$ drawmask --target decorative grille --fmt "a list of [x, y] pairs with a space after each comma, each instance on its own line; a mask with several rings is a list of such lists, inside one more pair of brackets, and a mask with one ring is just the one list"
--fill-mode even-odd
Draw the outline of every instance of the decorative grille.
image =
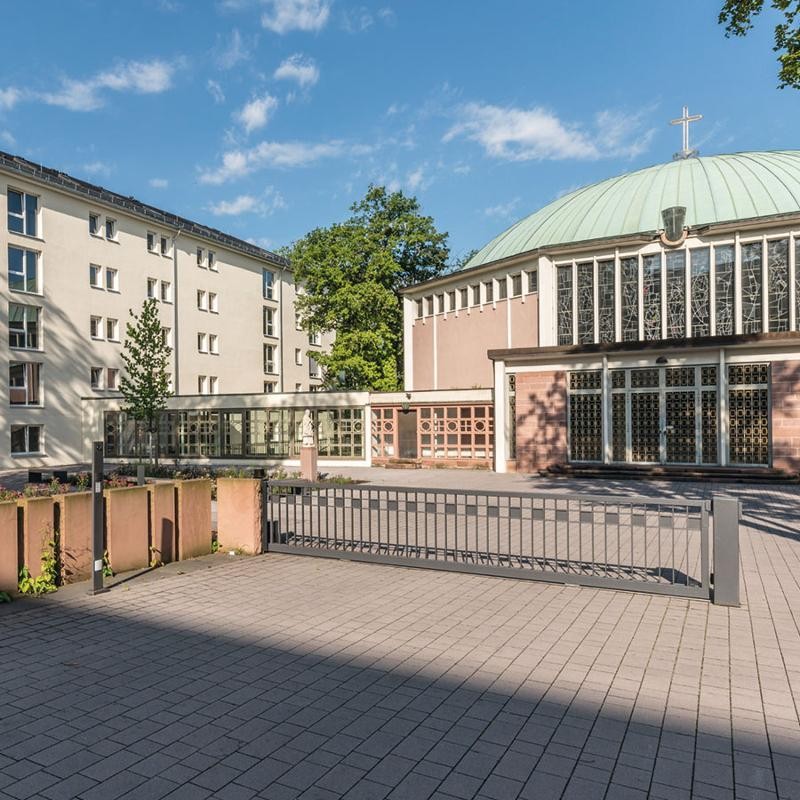
[[598, 263], [598, 322], [600, 342], [615, 342], [615, 268], [614, 261], [603, 261]]
[[573, 345], [573, 274], [571, 265], [557, 268], [558, 327], [558, 345]]
[[728, 366], [729, 460], [733, 464], [768, 465], [770, 456], [769, 364], [738, 364]]
[[594, 339], [594, 311], [595, 307], [594, 292], [594, 268], [592, 262], [577, 264], [578, 338], [578, 344], [592, 343]]
[[602, 461], [602, 398], [599, 394], [575, 394], [570, 396], [570, 457], [572, 461]]
[[667, 338], [684, 338], [686, 334], [686, 250], [668, 251], [666, 257], [667, 283]]
[[691, 287], [690, 291], [691, 305], [691, 333], [693, 337], [710, 336], [710, 318], [711, 314], [710, 299], [710, 253], [708, 248], [702, 248], [691, 251]]
[[661, 281], [661, 253], [643, 256], [642, 306], [643, 310], [644, 340], [656, 340], [662, 338]]
[[789, 331], [789, 239], [774, 240], [767, 243], [768, 295], [768, 308], [769, 330], [773, 332]]
[[715, 246], [715, 274], [716, 312], [716, 335], [732, 335], [734, 331], [734, 267], [735, 249], [733, 245]]
[[622, 337], [623, 341], [639, 341], [639, 280], [638, 257], [629, 257], [621, 260]]
[[741, 274], [742, 284], [741, 288], [742, 308], [742, 332], [746, 334], [761, 333], [763, 325], [762, 297], [763, 293], [762, 256], [762, 242], [755, 242], [742, 245], [741, 250]]

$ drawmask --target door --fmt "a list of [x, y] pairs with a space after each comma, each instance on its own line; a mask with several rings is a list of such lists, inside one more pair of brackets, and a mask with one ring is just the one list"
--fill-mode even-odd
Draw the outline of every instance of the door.
[[697, 404], [696, 391], [692, 390], [665, 390], [665, 397], [664, 433], [665, 439], [665, 463], [680, 464], [693, 464], [697, 462], [697, 415], [696, 408]]
[[661, 436], [660, 415], [660, 393], [656, 391], [638, 391], [630, 393], [630, 424], [631, 446], [631, 461], [639, 463], [654, 463], [660, 461], [660, 440]]
[[407, 412], [402, 412], [398, 413], [398, 441], [399, 457], [402, 459], [415, 459], [418, 457], [417, 442], [417, 410], [410, 410]]

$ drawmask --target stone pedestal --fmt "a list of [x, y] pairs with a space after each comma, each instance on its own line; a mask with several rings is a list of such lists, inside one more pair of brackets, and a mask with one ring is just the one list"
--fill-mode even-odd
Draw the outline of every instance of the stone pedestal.
[[316, 446], [310, 446], [304, 445], [301, 447], [300, 458], [301, 477], [305, 480], [316, 482], [318, 475], [318, 451]]

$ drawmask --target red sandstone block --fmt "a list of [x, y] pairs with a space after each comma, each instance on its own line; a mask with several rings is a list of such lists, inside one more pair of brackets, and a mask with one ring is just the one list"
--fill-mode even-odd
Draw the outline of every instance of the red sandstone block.
[[211, 552], [211, 481], [206, 479], [182, 481], [177, 483], [178, 511], [178, 555], [180, 561]]
[[60, 499], [61, 510], [60, 533], [61, 553], [65, 582], [74, 582], [89, 578], [92, 572], [92, 495], [89, 491], [73, 494], [65, 494]]
[[246, 553], [257, 554], [262, 552], [262, 496], [261, 481], [255, 479], [217, 478], [217, 537], [223, 549], [242, 548]]
[[31, 576], [35, 578], [41, 575], [41, 564], [42, 554], [48, 550], [49, 543], [53, 541], [55, 536], [54, 515], [55, 502], [53, 497], [27, 498], [20, 503], [23, 510], [23, 543], [21, 557], [22, 565], [27, 566]]
[[5, 502], [0, 504], [0, 591], [10, 592], [17, 590], [19, 565], [18, 562], [18, 506], [16, 502]]
[[114, 572], [122, 572], [149, 567], [150, 562], [149, 553], [149, 521], [148, 508], [149, 500], [147, 486], [106, 490], [107, 544], [110, 562]]
[[174, 483], [156, 483], [148, 486], [151, 524], [150, 535], [151, 556], [164, 564], [176, 561], [177, 547], [176, 537], [177, 521], [176, 489]]

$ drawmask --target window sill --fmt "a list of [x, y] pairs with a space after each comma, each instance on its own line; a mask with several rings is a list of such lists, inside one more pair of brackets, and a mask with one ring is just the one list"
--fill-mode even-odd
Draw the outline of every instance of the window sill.
[[119, 239], [100, 236], [99, 238], [103, 238], [106, 241], [110, 243], [118, 244], [119, 246], [120, 242]]
[[44, 403], [29, 404], [9, 403], [9, 409], [40, 409], [44, 408]]
[[44, 296], [43, 292], [32, 292], [20, 289], [16, 289], [9, 287], [10, 294], [15, 295], [25, 295], [31, 297], [36, 297], [43, 298]]
[[34, 241], [43, 243], [46, 241], [43, 237], [35, 235], [31, 235], [26, 233], [9, 230], [9, 233], [27, 240], [30, 241]]
[[9, 349], [12, 350], [26, 352], [43, 353], [45, 348], [34, 348], [19, 346], [9, 345]]
[[13, 452], [9, 455], [13, 458], [42, 457], [46, 455], [45, 451], [32, 451], [34, 452], [15, 453]]

